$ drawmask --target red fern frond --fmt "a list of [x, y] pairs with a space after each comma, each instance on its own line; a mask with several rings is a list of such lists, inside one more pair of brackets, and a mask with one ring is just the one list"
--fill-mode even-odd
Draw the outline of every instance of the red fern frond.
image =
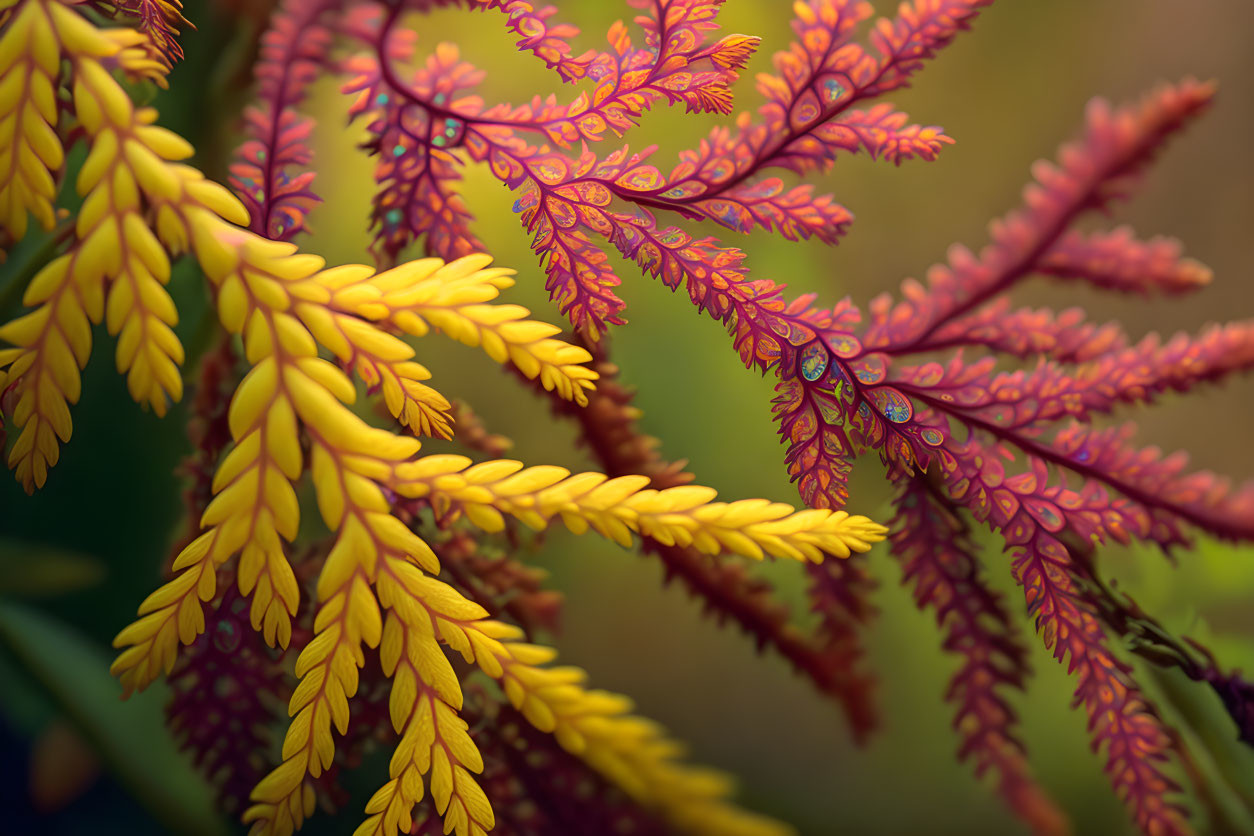
[[836, 696], [843, 708], [855, 743], [864, 744], [880, 722], [873, 697], [876, 678], [866, 667], [866, 651], [861, 638], [877, 612], [869, 600], [877, 585], [864, 566], [865, 560], [858, 556], [853, 556], [847, 559], [806, 565], [809, 580], [808, 595], [812, 612], [817, 614], [819, 623], [816, 635], [831, 662]]
[[1088, 714], [1095, 749], [1106, 749], [1107, 771], [1116, 792], [1144, 833], [1181, 834], [1190, 832], [1182, 806], [1170, 797], [1179, 787], [1159, 769], [1172, 752], [1172, 739], [1130, 677], [1130, 669], [1106, 648], [1104, 631], [1090, 606], [1077, 588], [1071, 556], [1056, 534], [1071, 525], [1081, 537], [1084, 526], [1075, 523], [1086, 515], [1080, 495], [1061, 486], [1050, 487], [1044, 466], [1036, 463], [1029, 472], [1007, 477], [1003, 460], [1011, 460], [1007, 451], [971, 440], [963, 444], [948, 442], [944, 449], [950, 456], [943, 474], [947, 496], [999, 531], [1015, 555], [1014, 573], [1025, 590], [1028, 606], [1046, 647], [1078, 677], [1075, 705], [1082, 705]]
[[933, 126], [926, 127], [915, 124], [907, 124], [909, 117], [904, 113], [895, 111], [889, 103], [880, 103], [867, 110], [851, 110], [818, 128], [814, 134], [823, 143], [827, 157], [833, 157], [842, 150], [853, 153], [863, 150], [874, 159], [883, 159], [898, 165], [907, 160], [917, 158], [929, 161], [936, 159], [944, 146], [953, 144], [954, 140], [943, 133], [941, 128]]
[[1074, 703], [1087, 711], [1094, 750], [1105, 751], [1107, 773], [1117, 796], [1122, 800], [1140, 829], [1147, 834], [1192, 834], [1184, 807], [1170, 797], [1180, 789], [1160, 768], [1169, 759], [1173, 744], [1172, 737], [1131, 677], [1131, 668], [1116, 658], [1106, 646], [1102, 627], [1076, 588], [1069, 554], [1058, 540], [1040, 531], [1022, 547], [1015, 548], [1014, 572], [1025, 590], [1028, 607], [1046, 646], [1078, 679]]
[[912, 584], [915, 606], [934, 609], [937, 624], [944, 632], [943, 649], [960, 657], [963, 664], [951, 679], [945, 696], [958, 707], [953, 724], [961, 736], [959, 760], [973, 759], [977, 777], [991, 770], [996, 775], [998, 790], [1012, 810], [1038, 834], [1060, 834], [1069, 832], [1065, 815], [1032, 776], [1022, 744], [1015, 735], [1016, 716], [1002, 692], [1022, 688], [1030, 672], [1026, 652], [1000, 596], [985, 584], [965, 525], [922, 477], [905, 480], [898, 494], [891, 538], [894, 554], [903, 565], [903, 583]]
[[458, 141], [465, 124], [455, 117], [440, 118], [412, 105], [411, 96], [418, 95], [456, 107], [466, 103], [462, 94], [482, 81], [483, 73], [460, 59], [459, 49], [453, 44], [441, 43], [403, 88], [385, 62], [408, 60], [413, 50], [412, 32], [396, 32], [388, 41], [384, 59], [372, 54], [355, 55], [346, 65], [353, 78], [341, 89], [358, 95], [350, 111], [352, 117], [367, 116], [369, 137], [362, 146], [378, 159], [374, 178], [381, 188], [376, 194], [371, 219], [375, 232], [375, 252], [381, 263], [393, 263], [401, 251], [414, 241], [421, 239], [426, 253], [450, 260], [481, 251], [483, 247], [470, 229], [473, 219], [455, 185], [461, 180], [461, 160], [446, 147]]

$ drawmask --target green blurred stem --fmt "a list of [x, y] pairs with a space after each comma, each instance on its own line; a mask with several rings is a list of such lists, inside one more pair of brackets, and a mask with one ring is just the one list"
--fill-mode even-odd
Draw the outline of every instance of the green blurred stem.
[[0, 292], [0, 313], [15, 309], [26, 289], [36, 274], [50, 261], [72, 232], [74, 228], [74, 220], [68, 217], [58, 225], [35, 252], [27, 259], [12, 282]]
[[1180, 736], [1180, 750], [1194, 788], [1211, 817], [1207, 832], [1219, 835], [1254, 834], [1254, 753], [1237, 738], [1234, 724], [1216, 694], [1211, 689], [1201, 689], [1180, 670], [1166, 670], [1153, 665], [1144, 665], [1165, 707], [1178, 718], [1173, 724]]

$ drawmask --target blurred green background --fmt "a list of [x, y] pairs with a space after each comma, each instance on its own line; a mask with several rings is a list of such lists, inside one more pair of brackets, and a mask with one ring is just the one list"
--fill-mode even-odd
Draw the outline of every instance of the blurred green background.
[[[935, 162], [894, 167], [862, 158], [843, 159], [822, 182], [858, 219], [837, 249], [749, 235], [750, 269], [831, 301], [848, 294], [861, 303], [942, 257], [949, 242], [984, 243], [984, 222], [1016, 204], [1029, 164], [1074, 134], [1089, 96], [1133, 97], [1157, 82], [1190, 74], [1222, 81], [1217, 107], [1164, 155], [1132, 205], [1115, 210], [1142, 234], [1169, 233], [1216, 270], [1215, 285], [1189, 299], [1141, 301], [1037, 282], [1018, 294], [1025, 303], [1088, 307], [1096, 320], [1120, 317], [1131, 332], [1196, 330], [1205, 323], [1252, 314], [1250, 226], [1254, 221], [1254, 49], [1254, 4], [1244, 0], [1062, 0], [1031, 2], [1003, 0], [917, 77], [916, 87], [891, 99], [920, 123], [941, 125], [958, 141]], [[74, 437], [43, 491], [28, 499], [10, 479], [0, 484], [0, 803], [12, 833], [219, 832], [203, 787], [175, 757], [159, 723], [161, 688], [123, 705], [107, 672], [107, 643], [158, 581], [179, 518], [177, 463], [188, 447], [182, 406], [162, 421], [132, 405], [112, 365], [110, 340], [101, 332], [75, 416]], [[695, 758], [739, 775], [744, 803], [794, 823], [804, 834], [1020, 833], [991, 791], [954, 760], [956, 742], [941, 695], [954, 664], [940, 654], [931, 618], [915, 611], [885, 548], [871, 553], [882, 613], [869, 637], [881, 686], [884, 728], [864, 751], [853, 747], [837, 710], [775, 658], [757, 656], [748, 640], [703, 618], [678, 587], [661, 588], [659, 566], [598, 540], [555, 533], [538, 559], [567, 598], [561, 657], [590, 671], [594, 685], [624, 692], [690, 744]], [[630, 324], [613, 334], [614, 355], [666, 457], [687, 460], [699, 479], [729, 497], [760, 496], [795, 502], [769, 412], [772, 383], [744, 370], [719, 325], [628, 266], [621, 271]], [[1254, 671], [1253, 551], [1207, 544], [1172, 567], [1152, 552], [1111, 550], [1105, 566], [1173, 629], [1209, 641], [1226, 665]], [[188, 58], [156, 100], [163, 123], [196, 141], [204, 167], [220, 179], [235, 136], [249, 26], [213, 3], [187, 2], [187, 13], [200, 29], [183, 37]], [[1083, 715], [1068, 709], [1073, 684], [1031, 637], [1037, 676], [1017, 703], [1033, 765], [1083, 834], [1122, 834], [1130, 829], [1088, 745]], [[442, 393], [471, 402], [492, 430], [511, 436], [523, 461], [591, 466], [572, 446], [573, 431], [477, 352], [431, 336], [418, 346]], [[346, 103], [329, 80], [316, 88], [318, 208], [308, 246], [335, 263], [364, 260], [372, 163], [353, 150], [361, 131], [343, 128]], [[1254, 386], [1245, 380], [1186, 399], [1171, 396], [1138, 419], [1144, 440], [1192, 452], [1194, 464], [1245, 478], [1254, 472], [1248, 426]], [[445, 11], [415, 20], [423, 51], [444, 40], [459, 43], [466, 59], [488, 70], [485, 98], [518, 102], [556, 89], [556, 80], [530, 55], [518, 55], [499, 17]], [[553, 322], [558, 319], [503, 187], [473, 168], [464, 189], [481, 237], [499, 262], [519, 268], [519, 286], [506, 295]], [[775, 0], [728, 0], [723, 29], [760, 34], [764, 45], [737, 90], [742, 108], [757, 106], [751, 79], [788, 40], [789, 4]], [[651, 113], [627, 140], [635, 149], [657, 142], [662, 168], [706, 133], [714, 120], [670, 110]], [[612, 0], [565, 2], [561, 17], [582, 26], [581, 48], [600, 43], [606, 25], [633, 12]], [[854, 477], [852, 510], [884, 518], [887, 512], [878, 462], [866, 460]], [[195, 332], [206, 310], [196, 271], [183, 264], [174, 281], [185, 338]], [[33, 246], [26, 245], [0, 267], [0, 316], [14, 314], [8, 289]], [[761, 567], [800, 610], [804, 597], [795, 565]], [[1192, 686], [1201, 714], [1213, 721], [1217, 750], [1232, 753], [1217, 703]], [[356, 802], [340, 816], [315, 819], [310, 833], [351, 832], [362, 808]], [[986, 565], [1021, 613], [1004, 555], [989, 547]], [[354, 776], [354, 789], [366, 794], [385, 778], [382, 762]], [[1243, 751], [1228, 769], [1254, 785], [1254, 765]]]

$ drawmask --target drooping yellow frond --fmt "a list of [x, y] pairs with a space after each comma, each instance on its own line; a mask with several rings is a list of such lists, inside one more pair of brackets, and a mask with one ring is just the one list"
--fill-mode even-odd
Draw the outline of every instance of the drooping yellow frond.
[[[183, 350], [172, 329], [178, 314], [164, 286], [171, 276], [168, 255], [143, 219], [143, 197], [166, 184], [153, 182], [151, 169], [163, 161], [190, 157], [191, 147], [171, 133], [151, 125], [155, 112], [136, 110], [120, 86], [108, 73], [104, 61], [126, 72], [146, 74], [153, 70], [143, 51], [132, 47], [141, 37], [127, 29], [117, 35], [98, 31], [75, 12], [56, 2], [27, 2], [17, 10], [16, 19], [0, 40], [0, 63], [25, 48], [39, 69], [52, 62], [56, 72], [23, 76], [20, 61], [12, 62], [1, 85], [24, 80], [31, 99], [23, 112], [0, 124], [22, 124], [40, 151], [37, 155], [19, 141], [0, 152], [0, 201], [9, 231], [21, 235], [29, 208], [45, 226], [52, 226], [51, 205], [40, 202], [53, 196], [52, 175], [65, 161], [56, 132], [36, 118], [54, 103], [51, 85], [63, 58], [72, 63], [74, 112], [92, 144], [75, 186], [84, 199], [76, 224], [76, 242], [71, 251], [47, 264], [28, 286], [23, 302], [34, 310], [0, 329], [0, 339], [20, 348], [0, 358], [9, 368], [0, 378], [0, 389], [16, 381], [18, 402], [13, 422], [23, 430], [8, 459], [27, 491], [41, 486], [59, 457], [59, 441], [68, 441], [71, 431], [69, 407], [79, 396], [80, 376], [91, 350], [90, 324], [105, 321], [110, 333], [118, 337], [116, 360], [134, 398], [160, 414], [181, 395]], [[5, 152], [17, 168], [2, 165]], [[22, 203], [20, 195], [39, 197]]]
[[[412, 566], [393, 564], [400, 596], [411, 596], [405, 606], [423, 613], [440, 639], [501, 684], [508, 698], [538, 730], [554, 734], [559, 743], [644, 804], [662, 813], [682, 832], [712, 836], [779, 836], [793, 832], [782, 824], [738, 809], [726, 801], [733, 787], [725, 775], [710, 770], [686, 766], [680, 761], [684, 750], [652, 722], [631, 714], [632, 704], [626, 697], [584, 688], [585, 672], [574, 667], [544, 667], [556, 657], [552, 649], [524, 643], [519, 628], [489, 619], [485, 610], [437, 580], [424, 577]], [[386, 633], [381, 651], [385, 660], [398, 651], [389, 645], [400, 637]], [[369, 832], [396, 833], [395, 829]]]
[[812, 509], [796, 512], [790, 505], [760, 500], [715, 503], [716, 491], [702, 486], [684, 486], [658, 490], [648, 489], [649, 477], [629, 476], [611, 479], [600, 473], [570, 474], [565, 468], [546, 466], [525, 468], [520, 462], [503, 460], [474, 464], [464, 456], [428, 456], [397, 468], [391, 487], [403, 496], [418, 498], [428, 497], [438, 511], [459, 510], [480, 527], [493, 532], [504, 526], [502, 514], [512, 515], [535, 529], [544, 529], [558, 516], [576, 534], [590, 529], [625, 546], [631, 546], [633, 534], [646, 536], [668, 545], [692, 546], [708, 554], [732, 553], [756, 559], [769, 556], [820, 562], [826, 554], [844, 558], [855, 552], [865, 552], [886, 533], [886, 529], [864, 517], [837, 511]]
[[16, 10], [0, 43], [0, 229], [7, 230], [14, 240], [21, 239], [26, 231], [29, 211], [45, 229], [51, 229], [55, 221], [56, 174], [64, 164], [64, 150], [55, 129], [58, 121], [58, 109], [55, 91], [61, 71], [61, 54], [58, 35], [48, 8], [41, 3], [26, 3]]
[[[386, 559], [379, 581], [380, 601], [389, 609], [380, 651], [384, 672], [394, 680], [389, 703], [393, 726], [402, 737], [390, 764], [390, 780], [373, 796], [366, 808], [367, 817], [354, 836], [384, 836], [407, 831], [413, 807], [423, 798], [423, 777], [429, 774], [436, 809], [456, 836], [482, 836], [493, 828], [494, 818], [490, 803], [473, 776], [482, 771], [483, 761], [457, 712], [462, 703], [461, 685], [440, 644], [424, 601], [434, 598], [447, 600], [456, 593], [406, 561]], [[483, 611], [471, 602], [462, 601], [461, 610], [476, 615]]]

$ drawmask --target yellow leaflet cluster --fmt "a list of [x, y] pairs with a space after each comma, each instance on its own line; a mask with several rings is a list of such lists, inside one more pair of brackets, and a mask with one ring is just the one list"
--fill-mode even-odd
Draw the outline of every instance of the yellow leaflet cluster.
[[287, 645], [301, 592], [283, 549], [300, 527], [295, 481], [309, 468], [321, 516], [336, 538], [317, 579], [314, 637], [299, 653], [281, 764], [258, 785], [246, 815], [256, 833], [289, 834], [313, 811], [311, 782], [333, 762], [335, 729], [344, 733], [366, 648], [378, 648], [391, 688], [391, 715], [400, 738], [386, 784], [371, 800], [360, 833], [405, 833], [426, 777], [448, 831], [465, 836], [492, 829], [492, 807], [474, 778], [483, 762], [460, 717], [461, 688], [442, 646], [446, 644], [495, 680], [528, 720], [685, 831], [714, 834], [774, 834], [782, 827], [733, 808], [724, 779], [679, 763], [680, 751], [656, 726], [634, 716], [625, 698], [586, 689], [578, 669], [546, 666], [552, 657], [437, 578], [440, 567], [430, 547], [392, 513], [389, 496], [424, 499], [448, 519], [459, 515], [486, 530], [500, 529], [507, 514], [539, 529], [559, 518], [576, 533], [590, 529], [626, 545], [638, 534], [718, 553], [814, 560], [866, 550], [885, 530], [862, 517], [753, 500], [720, 504], [706, 487], [648, 490], [645, 477], [617, 478], [500, 460], [476, 464], [457, 456], [419, 456], [420, 441], [371, 426], [350, 409], [358, 390], [341, 365], [379, 387], [391, 414], [416, 433], [449, 434], [448, 401], [422, 382], [431, 377], [399, 334], [421, 336], [433, 328], [515, 367], [565, 398], [584, 404], [595, 379], [587, 352], [556, 339], [557, 328], [529, 320], [525, 308], [495, 302], [511, 279], [485, 256], [411, 262], [380, 274], [358, 264], [327, 269], [322, 259], [242, 230], [247, 212], [225, 189], [178, 161], [193, 153], [184, 140], [154, 124], [156, 113], [134, 107], [111, 71], [152, 78], [162, 70], [138, 32], [96, 29], [65, 0], [0, 0], [6, 27], [0, 39], [0, 125], [17, 137], [0, 172], [1, 223], [14, 236], [23, 234], [28, 210], [47, 226], [64, 151], [47, 98], [68, 62], [73, 111], [91, 148], [76, 185], [84, 200], [72, 247], [34, 277], [24, 299], [33, 311], [1, 328], [1, 388], [16, 386], [15, 424], [23, 429], [8, 458], [27, 489], [42, 485], [72, 427], [69, 415], [91, 347], [91, 323], [103, 321], [118, 338], [117, 361], [135, 398], [160, 412], [181, 393], [182, 350], [172, 329], [178, 315], [166, 290], [172, 254], [192, 252], [214, 289], [220, 321], [242, 341], [250, 368], [231, 401], [228, 419], [234, 444], [218, 467], [200, 535], [173, 562], [174, 577], [141, 604], [138, 619], [114, 639], [121, 652], [112, 667], [128, 693], [154, 681], [205, 628], [203, 604], [215, 598], [219, 568], [238, 554], [237, 585], [251, 600], [251, 620], [270, 644]]

